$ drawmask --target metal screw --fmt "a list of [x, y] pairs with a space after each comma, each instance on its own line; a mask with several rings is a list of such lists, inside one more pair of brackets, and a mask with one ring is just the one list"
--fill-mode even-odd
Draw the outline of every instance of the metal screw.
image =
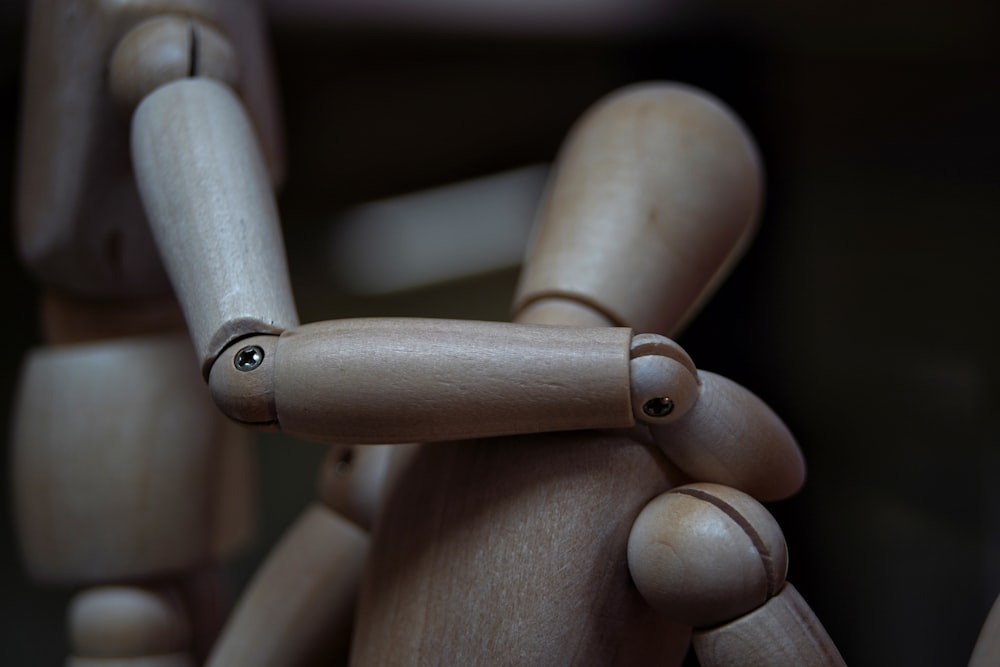
[[237, 370], [244, 372], [252, 371], [260, 366], [265, 356], [263, 348], [257, 345], [251, 345], [242, 348], [236, 354], [234, 358], [234, 365]]
[[648, 400], [642, 407], [643, 413], [652, 418], [660, 418], [668, 416], [673, 410], [675, 406], [674, 401], [668, 397], [659, 397]]

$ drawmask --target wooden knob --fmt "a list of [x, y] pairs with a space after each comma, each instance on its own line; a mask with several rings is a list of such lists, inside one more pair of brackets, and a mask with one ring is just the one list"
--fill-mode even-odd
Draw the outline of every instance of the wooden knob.
[[204, 77], [214, 79], [234, 87], [238, 79], [238, 67], [235, 49], [223, 35], [204, 23], [185, 16], [167, 15], [153, 18], [141, 23], [128, 32], [118, 44], [112, 54], [109, 70], [110, 89], [115, 100], [130, 110], [156, 88], [172, 81], [189, 77]]
[[190, 632], [188, 621], [176, 596], [146, 589], [117, 586], [89, 589], [74, 597], [69, 608], [69, 630], [74, 654], [81, 657], [94, 658], [126, 658], [183, 652], [189, 648]]
[[696, 627], [712, 626], [742, 615], [763, 604], [780, 590], [785, 580], [787, 556], [784, 538], [775, 520], [760, 504], [748, 495], [721, 485], [700, 483], [678, 487], [652, 500], [642, 511], [633, 526], [628, 543], [628, 564], [634, 582], [648, 603], [667, 618]]
[[516, 296], [515, 314], [542, 300], [563, 300], [579, 302], [598, 312], [615, 325], [670, 335], [692, 312], [743, 248], [755, 221], [761, 197], [761, 168], [755, 147], [739, 121], [721, 103], [706, 94], [683, 85], [656, 83], [629, 87], [601, 101], [578, 122], [561, 150]]

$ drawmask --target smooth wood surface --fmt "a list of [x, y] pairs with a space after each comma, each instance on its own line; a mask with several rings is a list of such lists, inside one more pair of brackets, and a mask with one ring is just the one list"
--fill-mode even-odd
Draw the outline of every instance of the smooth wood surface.
[[715, 484], [697, 483], [675, 488], [655, 498], [641, 512], [633, 526], [628, 545], [628, 564], [633, 580], [647, 602], [665, 616], [681, 623], [698, 627], [718, 624], [739, 616], [763, 604], [779, 590], [784, 583], [788, 559], [783, 534], [772, 516], [750, 496], [730, 488]]
[[734, 665], [749, 667], [781, 667], [792, 665], [799, 667], [844, 667], [844, 660], [827, 633], [806, 603], [791, 584], [786, 584], [783, 590], [759, 609], [728, 624], [712, 629], [696, 631], [693, 637], [694, 647], [702, 667], [730, 667]]
[[186, 318], [205, 376], [218, 354], [234, 340], [252, 334], [279, 333], [298, 324], [289, 281], [282, 237], [269, 179], [254, 130], [239, 100], [229, 88], [206, 79], [188, 79], [163, 86], [143, 101], [134, 114], [132, 138], [133, 160], [139, 189], [154, 235]]
[[239, 85], [237, 56], [233, 47], [223, 35], [205, 23], [196, 19], [179, 15], [154, 17], [135, 26], [119, 41], [110, 57], [109, 81], [112, 97], [130, 113], [145, 97], [161, 85], [184, 78], [196, 76], [213, 79], [232, 87]]
[[982, 627], [969, 662], [969, 667], [994, 667], [1000, 664], [1000, 597], [991, 609]]
[[75, 596], [69, 610], [69, 631], [73, 655], [87, 658], [129, 658], [189, 652], [192, 632], [179, 596], [175, 591], [147, 589], [122, 586], [106, 586], [86, 590]]
[[800, 489], [805, 479], [805, 462], [796, 441], [780, 418], [765, 404], [749, 390], [726, 378], [706, 371], [699, 371], [700, 393], [691, 410], [681, 418], [666, 424], [650, 426], [651, 435], [671, 461], [695, 480], [719, 483], [739, 489], [760, 500], [771, 501], [788, 497]]
[[148, 229], [134, 183], [128, 145], [128, 115], [120, 112], [107, 87], [107, 72], [113, 47], [132, 26], [157, 14], [174, 12], [204, 18], [232, 38], [240, 62], [242, 94], [251, 110], [272, 173], [281, 174], [284, 160], [273, 82], [258, 3], [241, 0], [168, 0], [153, 3], [140, 0], [63, 2], [51, 1], [29, 2], [27, 46], [18, 170], [17, 234], [21, 256], [41, 282], [79, 294], [107, 297], [165, 294], [170, 288]]
[[[192, 348], [182, 336], [165, 336], [47, 348], [33, 351], [24, 364], [14, 419], [12, 450], [13, 491], [19, 538], [28, 573], [42, 581], [72, 583], [103, 582], [180, 570], [209, 559], [212, 549], [241, 540], [237, 534], [227, 540], [216, 537], [219, 522], [225, 524], [233, 511], [236, 524], [248, 525], [249, 515], [241, 506], [242, 492], [228, 497], [226, 515], [218, 514], [220, 446], [227, 424], [212, 403], [196, 371]], [[231, 481], [228, 487], [248, 490], [248, 484]]]
[[415, 664], [568, 665], [679, 665], [687, 649], [689, 630], [658, 615], [642, 599], [630, 581], [626, 565], [626, 544], [631, 524], [645, 503], [671, 485], [669, 467], [653, 446], [630, 439], [627, 434], [585, 431], [422, 446], [401, 478], [375, 528], [369, 565], [366, 569], [351, 662], [354, 666]]
[[369, 539], [361, 529], [321, 504], [312, 504], [299, 518], [255, 575], [229, 620], [207, 663], [210, 667], [229, 667], [237, 665], [249, 667], [295, 667], [301, 665], [328, 664], [347, 655], [352, 619]]
[[297, 437], [326, 442], [359, 443], [388, 443], [449, 440], [462, 437], [590, 428], [629, 427], [633, 422], [628, 374], [631, 333], [629, 329], [586, 329], [465, 321], [390, 318], [343, 320], [305, 325], [280, 336], [275, 354], [274, 398], [281, 430]]
[[676, 331], [713, 289], [748, 241], [761, 200], [761, 169], [755, 147], [737, 119], [721, 103], [705, 93], [677, 84], [640, 84], [609, 95], [582, 117], [562, 148], [515, 301], [515, 313], [541, 298], [560, 297], [590, 305], [618, 326], [630, 326], [638, 332], [670, 334]]

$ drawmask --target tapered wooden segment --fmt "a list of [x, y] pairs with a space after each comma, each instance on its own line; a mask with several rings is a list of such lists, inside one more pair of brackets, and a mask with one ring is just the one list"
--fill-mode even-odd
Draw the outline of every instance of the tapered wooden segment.
[[144, 100], [134, 114], [132, 138], [133, 159], [138, 185], [158, 246], [182, 307], [205, 375], [215, 358], [232, 340], [256, 333], [277, 333], [297, 324], [280, 227], [268, 174], [257, 144], [256, 134], [240, 102], [229, 88], [206, 79], [188, 79], [163, 86]]
[[[44, 581], [80, 584], [155, 575], [188, 568], [208, 560], [215, 549], [228, 549], [245, 537], [250, 524], [246, 508], [248, 482], [230, 478], [224, 486], [219, 484], [220, 445], [229, 426], [217, 411], [195, 369], [191, 345], [181, 336], [142, 338], [35, 350], [24, 364], [12, 440], [15, 512], [25, 563], [32, 576]], [[227, 476], [248, 470], [230, 465]], [[244, 443], [229, 441], [226, 447], [240, 447]], [[233, 526], [217, 533], [218, 524]]]
[[843, 658], [810, 608], [791, 584], [786, 584], [781, 593], [756, 610], [734, 621], [716, 628], [695, 632], [692, 639], [701, 667], [730, 667], [734, 665], [749, 667], [783, 667], [789, 665], [804, 667], [844, 667]]
[[275, 354], [274, 398], [280, 429], [296, 437], [327, 442], [358, 443], [389, 443], [450, 440], [465, 437], [573, 429], [625, 427], [633, 425], [628, 368], [631, 330], [620, 328], [579, 329], [570, 327], [518, 326], [504, 323], [392, 318], [344, 320], [305, 325], [280, 336]]
[[969, 667], [994, 667], [1000, 664], [1000, 597], [994, 604], [981, 630], [969, 663]]
[[207, 664], [211, 667], [294, 667], [302, 665], [323, 664], [346, 657], [355, 603], [368, 544], [368, 536], [353, 524], [321, 505], [315, 503], [307, 509], [284, 537], [255, 576], [229, 621]]
[[619, 326], [629, 326], [640, 332], [672, 334], [710, 292], [743, 247], [755, 222], [761, 197], [761, 171], [755, 147], [736, 119], [719, 102], [705, 94], [677, 84], [644, 84], [613, 94], [583, 116], [561, 151], [515, 301], [515, 313], [541, 298], [560, 297], [589, 304]]
[[771, 501], [788, 497], [800, 489], [805, 480], [805, 465], [802, 454], [794, 438], [780, 418], [753, 393], [734, 382], [716, 374], [700, 371], [702, 386], [699, 398], [690, 411], [675, 422], [650, 427], [652, 435], [668, 458], [693, 479], [727, 485], [743, 491], [760, 500]]
[[375, 665], [679, 665], [687, 649], [689, 629], [662, 618], [645, 603], [628, 577], [625, 548], [632, 523], [645, 503], [671, 485], [669, 469], [655, 448], [620, 433], [608, 434], [589, 431], [423, 445], [397, 484], [375, 528], [369, 565], [366, 569], [351, 662], [356, 667]]

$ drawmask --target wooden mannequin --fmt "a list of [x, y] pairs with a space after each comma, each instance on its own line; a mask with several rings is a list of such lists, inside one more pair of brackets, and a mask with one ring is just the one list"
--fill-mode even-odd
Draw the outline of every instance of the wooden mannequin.
[[[20, 228], [24, 258], [52, 290], [51, 347], [26, 364], [15, 440], [18, 519], [28, 567], [38, 578], [95, 587], [79, 595], [70, 616], [75, 665], [189, 665], [198, 661], [210, 631], [201, 626], [198, 601], [168, 583], [196, 579], [202, 564], [241, 541], [247, 524], [246, 483], [227, 461], [230, 436], [183, 369], [199, 367], [220, 410], [234, 422], [334, 444], [434, 442], [413, 452], [369, 448], [337, 450], [321, 475], [320, 494], [261, 571], [213, 650], [212, 665], [296, 664], [316, 655], [345, 653], [355, 597], [360, 594], [351, 664], [510, 662], [514, 664], [677, 664], [695, 625], [703, 664], [840, 664], [839, 656], [810, 612], [783, 579], [781, 531], [753, 499], [725, 486], [674, 486], [687, 481], [725, 483], [764, 499], [783, 498], [800, 486], [804, 470], [797, 447], [779, 419], [748, 391], [714, 374], [699, 372], [685, 352], [668, 338], [697, 307], [746, 243], [761, 191], [755, 149], [729, 113], [711, 98], [681, 86], [651, 85], [612, 95], [587, 115], [566, 144], [515, 304], [515, 323], [374, 319], [298, 325], [271, 188], [282, 168], [256, 16], [239, 1], [177, 0], [160, 3], [38, 3], [32, 13]], [[194, 345], [195, 359], [174, 339], [129, 336], [163, 330], [175, 320], [159, 257]], [[125, 146], [123, 120], [131, 107], [131, 171], [117, 149]], [[684, 557], [660, 559], [664, 542]], [[712, 588], [722, 572], [733, 585]], [[81, 338], [101, 342], [62, 347]]]

